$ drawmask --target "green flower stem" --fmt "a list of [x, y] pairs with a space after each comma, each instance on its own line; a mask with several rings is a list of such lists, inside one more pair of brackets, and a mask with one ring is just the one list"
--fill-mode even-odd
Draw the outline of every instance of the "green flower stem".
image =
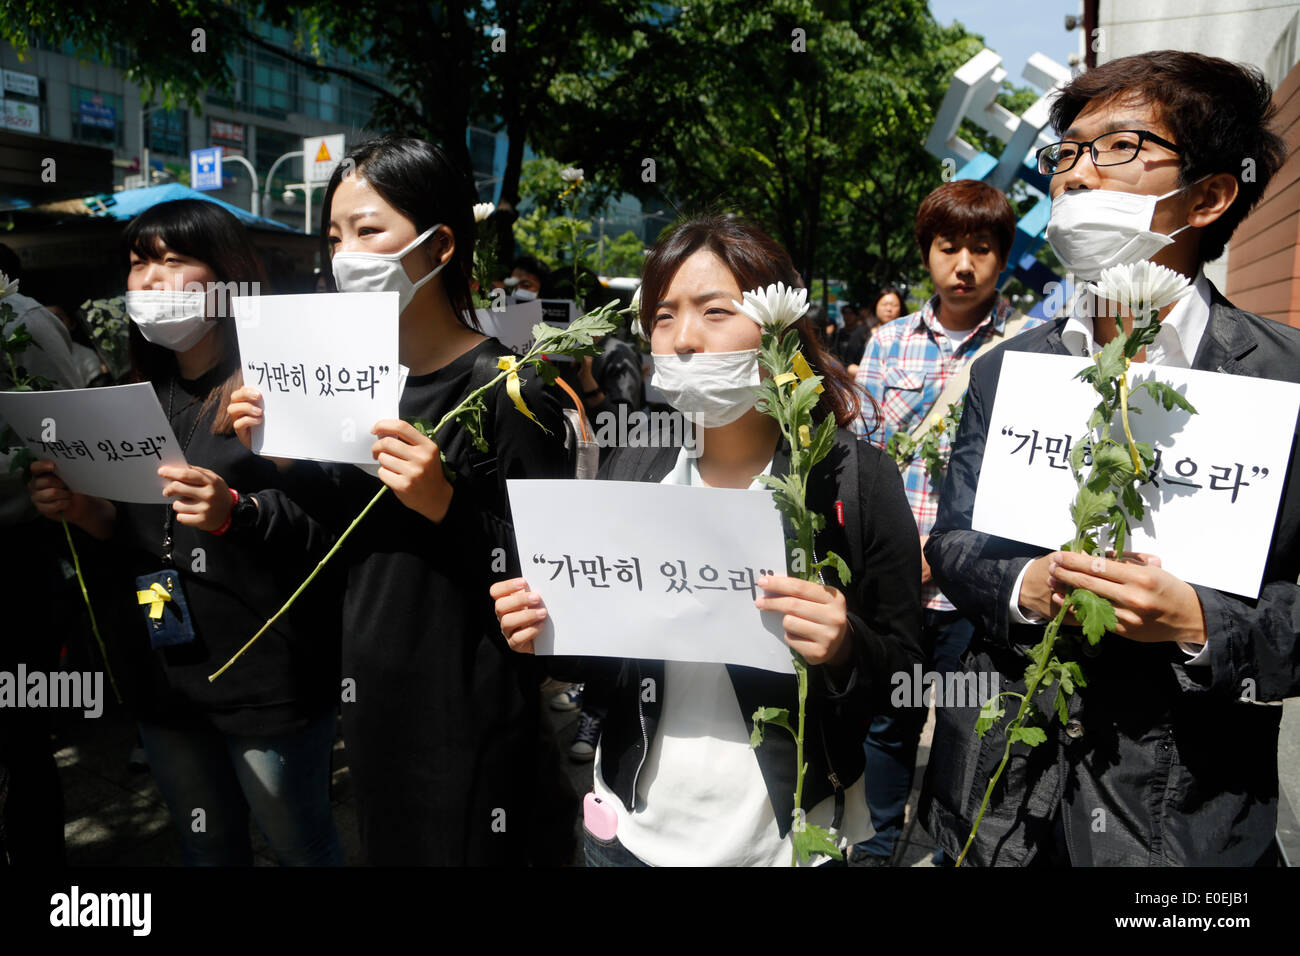
[[[798, 679], [798, 694], [799, 708], [796, 741], [796, 759], [797, 771], [794, 801], [797, 814], [802, 806], [802, 788], [807, 766], [803, 757], [805, 721], [805, 709], [808, 687], [807, 665], [797, 652], [792, 652], [796, 672]], [[792, 841], [792, 866], [798, 866], [798, 852]], [[804, 821], [798, 820], [801, 825]]]
[[73, 560], [74, 568], [80, 587], [84, 603], [87, 609], [93, 633], [105, 665], [105, 670], [116, 699], [118, 703], [122, 704], [122, 698], [111, 669], [105, 645], [98, 627], [97, 622], [82, 572], [77, 551], [66, 518], [60, 517]]
[[[385, 484], [349, 525], [307, 578], [272, 618], [234, 655], [217, 671], [208, 678], [211, 683], [222, 674], [288, 610], [343, 544], [352, 532], [371, 509], [389, 489]], [[468, 394], [458, 406], [444, 415], [439, 422], [425, 433], [431, 438], [475, 405], [481, 397], [513, 372], [530, 364], [540, 361], [548, 350], [547, 343], [537, 341], [524, 357], [515, 361], [511, 367], [502, 370], [486, 384]], [[613, 302], [583, 318], [595, 317], [605, 319], [611, 314]], [[548, 351], [557, 352], [563, 350], [553, 347]]]
[[1068, 603], [1063, 605], [1046, 628], [1043, 642], [1039, 645], [1043, 651], [1037, 672], [1027, 687], [1016, 716], [1006, 729], [1004, 750], [1000, 762], [988, 784], [979, 810], [973, 824], [971, 832], [955, 864], [958, 868], [963, 864], [977, 833], [993, 792], [1009, 760], [1012, 743], [1010, 731], [1019, 727], [1027, 714], [1034, 695], [1047, 669], [1041, 665], [1051, 658], [1061, 624], [1070, 607]]
[[[341, 535], [333, 546], [321, 560], [310, 574], [284, 604], [241, 649], [234, 654], [223, 666], [208, 678], [211, 683], [218, 678], [274, 624], [294, 603], [339, 549], [357, 526], [389, 488], [385, 484], [372, 498]], [[435, 434], [451, 421], [476, 399], [508, 375], [509, 371], [503, 370], [487, 384], [471, 393], [457, 408], [446, 414], [432, 430]]]
[[291, 606], [322, 570], [326, 564], [341, 547], [353, 530], [389, 488], [385, 484], [373, 497], [356, 517], [314, 569], [280, 609], [267, 621], [257, 633], [218, 670], [207, 678], [211, 684], [239, 659]]

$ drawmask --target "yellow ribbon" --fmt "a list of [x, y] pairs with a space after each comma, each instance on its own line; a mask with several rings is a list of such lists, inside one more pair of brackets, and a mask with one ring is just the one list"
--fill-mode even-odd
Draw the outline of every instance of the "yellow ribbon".
[[[792, 367], [800, 380], [804, 380], [813, 376], [813, 372], [809, 364], [800, 351], [796, 351], [793, 356], [792, 361]], [[820, 394], [824, 391], [824, 387], [819, 383], [815, 389], [815, 394]]]
[[520, 379], [518, 373], [519, 361], [509, 356], [504, 356], [498, 359], [497, 368], [508, 372], [506, 384], [508, 394], [517, 409], [529, 419], [540, 425], [525, 403], [522, 396]]
[[798, 430], [799, 439], [803, 447], [808, 447], [811, 443], [811, 435], [810, 426], [805, 424], [800, 426]]
[[774, 380], [778, 386], [798, 381], [798, 376], [790, 371], [776, 376]]
[[137, 591], [137, 599], [139, 605], [150, 604], [149, 617], [156, 620], [162, 617], [165, 603], [173, 601], [171, 593], [158, 582], [154, 582], [149, 589]]

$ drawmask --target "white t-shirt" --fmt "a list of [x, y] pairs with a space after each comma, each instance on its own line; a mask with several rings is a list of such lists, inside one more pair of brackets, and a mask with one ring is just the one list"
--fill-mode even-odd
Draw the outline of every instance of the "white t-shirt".
[[[789, 837], [782, 840], [755, 752], [751, 749], [745, 720], [725, 665], [666, 661], [659, 725], [637, 779], [636, 811], [630, 814], [601, 778], [599, 750], [595, 757], [594, 794], [618, 813], [618, 841], [644, 862], [658, 866], [789, 866], [792, 857]], [[863, 777], [859, 776], [844, 794], [845, 812], [840, 832], [852, 844], [865, 839], [871, 832], [866, 809]], [[702, 485], [696, 461], [683, 451], [663, 484]], [[834, 814], [834, 797], [829, 797], [807, 812], [807, 822], [829, 828]], [[786, 733], [773, 727], [768, 733]]]

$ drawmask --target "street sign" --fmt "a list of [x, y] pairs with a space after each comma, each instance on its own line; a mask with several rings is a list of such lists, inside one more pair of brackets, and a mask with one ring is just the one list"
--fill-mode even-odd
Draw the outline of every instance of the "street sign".
[[191, 187], [197, 190], [218, 190], [222, 188], [222, 147], [203, 148], [190, 151]]
[[304, 180], [309, 183], [324, 183], [328, 181], [338, 163], [343, 157], [345, 150], [344, 133], [303, 139]]

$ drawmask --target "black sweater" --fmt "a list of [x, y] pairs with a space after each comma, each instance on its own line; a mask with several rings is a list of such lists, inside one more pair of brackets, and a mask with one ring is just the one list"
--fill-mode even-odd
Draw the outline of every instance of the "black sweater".
[[[273, 734], [294, 730], [329, 711], [338, 702], [339, 586], [320, 581], [224, 675], [211, 684], [207, 679], [258, 631], [308, 574], [330, 544], [323, 529], [292, 501], [309, 498], [328, 483], [322, 467], [299, 461], [283, 473], [273, 463], [246, 450], [234, 435], [214, 435], [211, 430], [215, 409], [207, 409], [195, 426], [205, 397], [230, 371], [219, 367], [192, 381], [176, 378], [172, 426], [190, 464], [214, 471], [241, 494], [255, 493], [260, 504], [257, 526], [218, 536], [172, 521], [173, 555], [197, 634], [193, 643], [151, 650], [144, 608], [135, 603], [134, 576], [162, 570], [163, 525], [171, 505], [119, 503], [110, 551], [118, 556], [114, 586], [117, 642], [113, 649], [115, 673], [126, 686], [123, 690], [140, 719], [178, 728], [212, 727], [233, 734]], [[169, 383], [154, 384], [164, 412], [169, 405]], [[271, 489], [283, 490], [288, 495], [260, 494]]]
[[[502, 382], [490, 394], [483, 427], [501, 479], [471, 470], [468, 435], [456, 424], [438, 435], [440, 447], [456, 475], [449, 511], [434, 524], [386, 492], [344, 544], [347, 577], [343, 616], [343, 683], [355, 691], [343, 697], [344, 730], [364, 856], [368, 863], [449, 865], [515, 863], [537, 858], [546, 828], [535, 823], [548, 771], [539, 748], [538, 672], [529, 660], [510, 652], [499, 631], [488, 592], [491, 582], [519, 572], [512, 537], [500, 519], [505, 516], [504, 478], [562, 478], [565, 466], [562, 413], [530, 372], [522, 373], [525, 402], [550, 434], [515, 410]], [[436, 422], [466, 396], [477, 356], [509, 354], [501, 344], [490, 338], [436, 372], [408, 378], [399, 404], [401, 417]], [[338, 491], [328, 521], [340, 532], [382, 486], [378, 479], [350, 465], [333, 468]]]

